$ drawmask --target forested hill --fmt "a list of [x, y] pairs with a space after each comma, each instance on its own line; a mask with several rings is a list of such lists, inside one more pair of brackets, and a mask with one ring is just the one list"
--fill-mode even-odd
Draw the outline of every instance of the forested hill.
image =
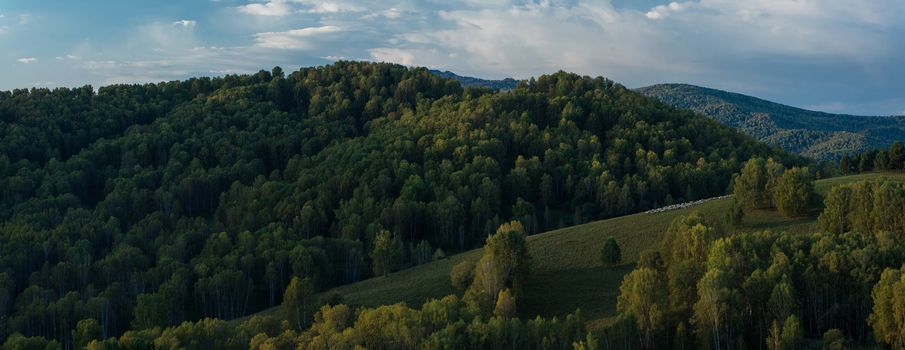
[[677, 108], [689, 109], [713, 118], [724, 124], [737, 128], [761, 141], [780, 146], [788, 151], [818, 159], [837, 159], [846, 154], [858, 153], [871, 149], [886, 148], [895, 141], [905, 139], [905, 116], [893, 117], [871, 117], [822, 113], [783, 105], [744, 95], [696, 86], [683, 84], [661, 84], [637, 89], [640, 93], [660, 100]]
[[507, 78], [499, 80], [490, 80], [465, 76], [461, 76], [449, 71], [430, 70], [432, 73], [442, 78], [457, 80], [463, 87], [478, 87], [489, 88], [495, 90], [499, 90], [506, 91], [513, 90], [518, 86], [518, 81], [511, 78]]
[[[530, 233], [725, 193], [731, 177], [752, 156], [771, 156], [788, 164], [801, 161], [707, 118], [662, 104], [604, 78], [588, 78], [562, 72], [528, 81], [509, 93], [466, 87], [422, 69], [386, 64], [339, 62], [328, 66], [302, 69], [287, 75], [277, 68], [259, 73], [141, 85], [118, 85], [99, 88], [13, 90], [0, 95], [0, 339], [15, 333], [53, 338], [68, 346], [78, 320], [95, 319], [106, 336], [206, 317], [230, 319], [278, 304], [292, 276], [308, 277], [319, 290], [430, 260], [434, 256], [478, 246], [503, 222], [518, 218]], [[392, 249], [373, 265], [375, 236]]]

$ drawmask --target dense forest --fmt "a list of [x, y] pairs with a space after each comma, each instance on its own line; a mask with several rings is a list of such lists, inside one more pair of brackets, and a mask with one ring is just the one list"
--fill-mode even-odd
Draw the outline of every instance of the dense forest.
[[[738, 233], [715, 224], [698, 213], [677, 218], [669, 227], [658, 249], [644, 252], [635, 270], [626, 276], [620, 288], [618, 319], [603, 332], [605, 339], [619, 349], [645, 348], [714, 349], [845, 349], [869, 345], [886, 345], [893, 349], [905, 349], [905, 292], [905, 187], [902, 183], [865, 181], [833, 187], [825, 198], [818, 219], [818, 231], [806, 234], [765, 231]], [[815, 206], [813, 188], [806, 168], [785, 169], [770, 160], [751, 159], [733, 183], [733, 204], [727, 215], [736, 226], [749, 210], [773, 208], [790, 217], [801, 217]]]
[[715, 119], [724, 124], [734, 127], [759, 140], [782, 147], [788, 151], [821, 160], [837, 160], [844, 155], [879, 148], [886, 148], [895, 141], [905, 139], [905, 116], [873, 117], [847, 115], [818, 112], [783, 105], [740, 94], [684, 84], [660, 84], [638, 89], [644, 95], [656, 98], [675, 107], [692, 110]]
[[892, 171], [905, 169], [905, 146], [902, 142], [897, 141], [888, 148], [882, 149], [875, 149], [853, 154], [846, 154], [840, 158], [837, 165], [839, 172], [843, 174], [860, 173], [875, 171]]
[[422, 69], [386, 64], [339, 62], [286, 74], [279, 68], [259, 73], [141, 85], [0, 91], [0, 339], [53, 339], [66, 349], [73, 347], [79, 326], [97, 330], [99, 339], [204, 318], [228, 320], [282, 303], [293, 278], [305, 279], [313, 292], [386, 273], [480, 245], [503, 223], [519, 219], [526, 234], [726, 193], [732, 177], [749, 157], [769, 156], [789, 166], [804, 162], [704, 117], [672, 108], [604, 78], [589, 78], [561, 72], [522, 82], [512, 92], [466, 87]]

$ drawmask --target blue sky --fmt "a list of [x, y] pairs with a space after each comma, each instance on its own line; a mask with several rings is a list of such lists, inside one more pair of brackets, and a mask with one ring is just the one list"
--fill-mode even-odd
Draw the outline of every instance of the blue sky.
[[905, 114], [905, 0], [705, 0], [674, 2], [650, 0], [575, 0], [523, 1], [499, 0], [422, 1], [326, 0], [152, 0], [2, 0], [0, 8], [0, 88], [77, 86], [163, 81], [201, 75], [209, 76], [256, 71], [278, 65], [288, 70], [345, 59], [384, 61], [449, 70], [461, 74], [489, 78], [523, 78], [563, 70], [594, 76], [603, 75], [631, 87], [668, 82], [681, 82], [740, 92], [788, 104], [830, 112], [877, 115]]

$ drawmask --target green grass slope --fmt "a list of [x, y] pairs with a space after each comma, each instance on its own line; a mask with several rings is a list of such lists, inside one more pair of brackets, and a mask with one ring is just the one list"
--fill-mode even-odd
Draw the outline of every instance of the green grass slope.
[[635, 90], [678, 108], [691, 110], [715, 119], [724, 124], [734, 127], [759, 140], [779, 146], [791, 152], [818, 159], [836, 159], [847, 153], [855, 153], [874, 148], [885, 148], [895, 141], [905, 138], [905, 117], [871, 117], [824, 113], [792, 107], [744, 95], [696, 86], [683, 84], [659, 84]]
[[[640, 252], [649, 248], [656, 248], [669, 223], [677, 217], [697, 210], [718, 225], [723, 225], [723, 216], [730, 203], [730, 197], [705, 202], [691, 207], [652, 214], [641, 213], [564, 228], [528, 237], [529, 251], [532, 257], [531, 273], [526, 284], [522, 315], [528, 317], [565, 315], [580, 308], [592, 329], [606, 323], [616, 312], [616, 299], [623, 276], [632, 270]], [[333, 289], [323, 294], [339, 293], [346, 304], [358, 306], [374, 306], [404, 302], [411, 306], [418, 306], [428, 299], [441, 297], [455, 292], [450, 283], [449, 273], [455, 264], [466, 259], [477, 260], [481, 254], [481, 249], [474, 249], [448, 258], [397, 272], [385, 277], [378, 277]], [[816, 230], [816, 212], [810, 217], [786, 219], [775, 211], [747, 212], [742, 230], [749, 231], [769, 230], [800, 233]], [[820, 195], [837, 185], [865, 180], [891, 180], [905, 182], [905, 173], [870, 173], [816, 181], [815, 189]], [[614, 236], [621, 246], [625, 263], [615, 267], [602, 267], [599, 257], [604, 240], [610, 236]], [[281, 317], [278, 307], [261, 312]]]

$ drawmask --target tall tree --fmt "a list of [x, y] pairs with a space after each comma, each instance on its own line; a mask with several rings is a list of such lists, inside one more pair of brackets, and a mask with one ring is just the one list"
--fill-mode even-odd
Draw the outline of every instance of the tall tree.
[[642, 334], [640, 346], [645, 349], [651, 349], [655, 347], [655, 337], [658, 331], [662, 330], [668, 315], [667, 294], [663, 278], [657, 271], [647, 268], [639, 268], [625, 276], [620, 287], [620, 292], [617, 302], [617, 308], [620, 312], [633, 317], [639, 330]]
[[293, 277], [284, 294], [283, 309], [286, 314], [286, 317], [292, 329], [299, 330], [306, 328], [310, 323], [316, 307], [315, 294], [314, 286], [310, 278], [305, 278]]
[[381, 275], [386, 276], [391, 272], [399, 268], [399, 266], [404, 258], [404, 249], [400, 238], [391, 234], [388, 230], [383, 230], [378, 233], [374, 242], [374, 248], [370, 254], [373, 261], [373, 267], [375, 275]]
[[905, 349], [905, 264], [899, 269], [887, 269], [883, 271], [880, 279], [874, 287], [871, 294], [873, 302], [873, 310], [868, 319], [878, 342], [884, 343], [894, 350], [900, 350]]
[[813, 199], [816, 195], [813, 188], [813, 183], [807, 168], [801, 168], [795, 167], [784, 172], [779, 178], [773, 190], [773, 200], [779, 212], [786, 217], [798, 217], [806, 214], [812, 203]]

